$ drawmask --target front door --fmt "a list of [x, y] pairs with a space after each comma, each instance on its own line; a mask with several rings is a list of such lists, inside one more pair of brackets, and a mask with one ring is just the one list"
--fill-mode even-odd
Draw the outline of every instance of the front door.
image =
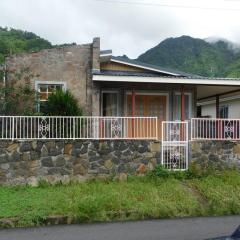
[[[136, 95], [135, 98], [135, 116], [138, 117], [158, 117], [158, 137], [160, 140], [161, 136], [161, 122], [165, 120], [166, 120], [167, 97], [168, 96], [158, 95]], [[155, 134], [151, 132], [155, 129], [154, 127], [149, 125], [149, 121], [148, 123], [147, 120], [142, 124], [146, 126], [141, 126], [141, 129], [136, 129], [136, 126], [134, 126], [135, 130], [135, 134], [142, 134], [138, 131], [144, 131], [145, 136], [146, 135], [146, 131], [150, 131], [148, 133], [152, 136]], [[128, 116], [132, 116], [132, 95], [127, 95], [127, 112]]]

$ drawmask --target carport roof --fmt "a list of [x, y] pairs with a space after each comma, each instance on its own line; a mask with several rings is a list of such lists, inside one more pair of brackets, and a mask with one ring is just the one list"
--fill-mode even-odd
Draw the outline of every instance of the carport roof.
[[137, 72], [132, 72], [116, 71], [102, 70], [100, 71], [93, 71], [93, 81], [114, 82], [126, 82], [153, 83], [167, 83], [172, 84], [170, 83], [179, 84], [204, 85], [208, 85], [229, 86], [240, 86], [240, 78], [214, 78], [195, 76], [192, 77], [188, 76], [183, 77], [179, 76], [159, 76], [159, 75], [155, 73]]

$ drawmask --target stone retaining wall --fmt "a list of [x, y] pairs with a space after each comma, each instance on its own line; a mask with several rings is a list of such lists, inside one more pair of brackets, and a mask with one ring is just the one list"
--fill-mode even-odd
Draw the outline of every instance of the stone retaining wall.
[[215, 168], [224, 169], [222, 168], [235, 166], [240, 169], [240, 141], [238, 142], [226, 141], [195, 141], [190, 144], [191, 154], [190, 156], [191, 162], [196, 162], [203, 165], [208, 166], [212, 166]]
[[160, 142], [148, 141], [126, 141], [122, 140], [108, 141], [82, 141], [78, 140], [72, 141], [40, 141], [23, 141], [25, 142], [0, 141], [0, 184], [9, 185], [28, 184], [33, 185], [37, 185], [40, 180], [45, 180], [51, 183], [62, 182], [66, 183], [70, 181], [83, 181], [90, 178], [112, 176], [117, 176], [124, 179], [129, 174], [143, 174], [148, 170], [153, 169], [160, 161]]
[[[0, 184], [7, 185], [15, 185], [24, 184], [37, 185], [40, 180], [45, 180], [51, 183], [75, 181], [78, 182], [93, 178], [114, 177], [125, 178], [129, 175], [143, 174], [152, 169], [157, 165], [161, 163], [161, 142], [157, 141], [141, 140], [116, 140], [100, 141], [96, 140], [86, 141], [77, 140], [73, 141], [60, 141], [41, 140], [37, 141], [0, 141]], [[196, 162], [205, 166], [213, 166], [221, 169], [227, 166], [236, 166], [240, 168], [240, 142], [222, 141], [200, 141], [189, 143], [190, 155], [190, 162]]]

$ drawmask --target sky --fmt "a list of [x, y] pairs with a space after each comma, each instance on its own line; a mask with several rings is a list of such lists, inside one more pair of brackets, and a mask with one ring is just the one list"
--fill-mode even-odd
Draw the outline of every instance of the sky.
[[199, 1], [195, 0], [0, 0], [0, 26], [5, 27], [10, 27], [33, 32], [55, 44], [69, 43], [75, 42], [79, 44], [91, 42], [94, 37], [101, 37], [101, 49], [112, 49], [114, 55], [121, 55], [125, 54], [132, 58], [136, 58], [142, 53], [158, 44], [163, 40], [170, 37], [178, 37], [184, 35], [200, 38], [217, 37], [224, 38], [240, 44], [240, 0], [203, 0]]

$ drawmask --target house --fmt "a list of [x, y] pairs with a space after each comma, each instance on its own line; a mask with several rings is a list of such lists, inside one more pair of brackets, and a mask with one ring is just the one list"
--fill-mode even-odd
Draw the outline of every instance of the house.
[[[57, 89], [69, 89], [78, 101], [84, 110], [84, 116], [79, 117], [71, 116], [67, 117], [57, 116], [0, 116], [0, 139], [9, 141], [20, 140], [17, 153], [15, 147], [6, 148], [12, 150], [11, 156], [18, 156], [18, 152], [29, 154], [39, 161], [39, 169], [47, 176], [57, 173], [57, 177], [62, 176], [62, 166], [52, 169], [57, 159], [66, 158], [64, 167], [68, 162], [74, 174], [81, 176], [87, 173], [122, 173], [131, 172], [135, 173], [143, 170], [150, 169], [160, 163], [170, 170], [186, 170], [188, 166], [188, 160], [205, 162], [206, 159], [228, 163], [233, 159], [235, 164], [240, 164], [240, 144], [232, 143], [226, 146], [226, 142], [240, 140], [240, 119], [228, 119], [233, 117], [240, 118], [240, 111], [238, 103], [238, 95], [240, 91], [240, 79], [232, 78], [209, 78], [152, 65], [121, 57], [114, 57], [111, 50], [100, 51], [100, 38], [94, 38], [92, 43], [44, 50], [37, 52], [13, 55], [7, 58], [5, 64], [5, 86], [14, 86], [27, 85], [39, 92], [38, 111], [42, 109], [49, 96]], [[11, 181], [13, 177], [5, 172], [4, 181]], [[79, 166], [82, 160], [87, 161], [87, 167]], [[69, 163], [72, 158], [76, 160]]]
[[[124, 132], [126, 138], [133, 138], [137, 136], [144, 138], [148, 135], [152, 135], [152, 131], [157, 131], [157, 138], [161, 140], [162, 130], [161, 123], [164, 121], [188, 120], [196, 117], [214, 117], [214, 112], [217, 112], [217, 117], [225, 117], [240, 116], [240, 109], [234, 106], [234, 101], [231, 94], [238, 93], [240, 89], [240, 83], [239, 79], [216, 78], [208, 78], [147, 64], [121, 57], [113, 57], [111, 50], [100, 51], [100, 38], [94, 38], [92, 43], [72, 46], [10, 56], [6, 61], [7, 76], [6, 81], [6, 85], [18, 86], [18, 84], [25, 84], [29, 85], [40, 93], [39, 106], [40, 112], [43, 103], [47, 100], [48, 97], [56, 88], [69, 89], [78, 100], [80, 105], [85, 109], [85, 115], [91, 116], [108, 117], [156, 117], [157, 119], [148, 120], [144, 119], [137, 123], [126, 119], [124, 125], [128, 125], [128, 129]], [[225, 102], [232, 98], [232, 108], [236, 110], [227, 109]], [[102, 133], [97, 124], [98, 132], [93, 136], [97, 136]], [[122, 129], [120, 134], [124, 135]]]

